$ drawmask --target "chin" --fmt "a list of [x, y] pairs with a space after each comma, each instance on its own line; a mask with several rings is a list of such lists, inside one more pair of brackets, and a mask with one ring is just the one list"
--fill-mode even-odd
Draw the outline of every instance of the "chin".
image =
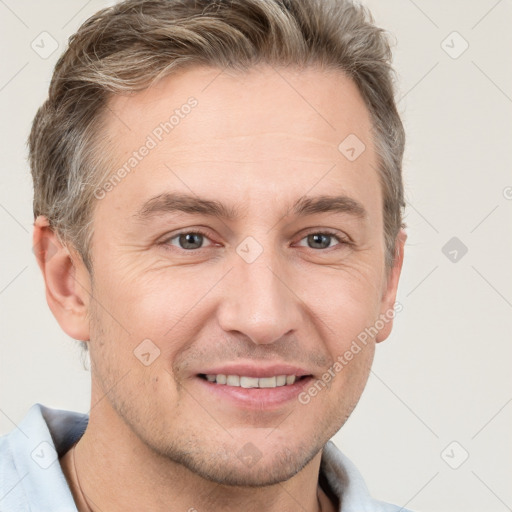
[[162, 455], [204, 479], [221, 485], [241, 487], [262, 487], [274, 485], [289, 480], [307, 465], [322, 447], [312, 449], [310, 443], [308, 450], [305, 446], [297, 447], [293, 449], [285, 448], [271, 450], [267, 453], [261, 453], [252, 443], [248, 442], [237, 451], [227, 446], [217, 450], [214, 449], [188, 452], [171, 450]]

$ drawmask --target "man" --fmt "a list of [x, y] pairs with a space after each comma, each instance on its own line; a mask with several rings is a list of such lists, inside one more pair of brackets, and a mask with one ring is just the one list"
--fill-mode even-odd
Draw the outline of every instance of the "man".
[[89, 416], [34, 405], [20, 426], [0, 441], [1, 510], [157, 511], [392, 511], [400, 508], [372, 500], [356, 468], [330, 441], [356, 406], [368, 378], [376, 343], [386, 340], [391, 330], [406, 235], [402, 223], [403, 194], [401, 168], [404, 140], [403, 128], [394, 105], [389, 46], [364, 9], [343, 0], [128, 0], [96, 14], [82, 25], [57, 63], [47, 99], [35, 118], [29, 142], [34, 189], [34, 248], [44, 278], [48, 304], [64, 332], [85, 345], [91, 359], [91, 407]]

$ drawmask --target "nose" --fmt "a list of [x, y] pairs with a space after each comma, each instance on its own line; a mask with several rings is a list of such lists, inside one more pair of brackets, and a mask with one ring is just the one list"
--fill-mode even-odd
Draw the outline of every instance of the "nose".
[[221, 327], [225, 332], [243, 334], [255, 344], [270, 344], [281, 339], [286, 335], [297, 329], [302, 316], [301, 311], [302, 302], [296, 294], [290, 273], [285, 267], [285, 263], [279, 261], [279, 256], [268, 251], [264, 251], [254, 262], [249, 263], [236, 254], [234, 258], [234, 267], [228, 275], [223, 284], [222, 297], [218, 312], [218, 320]]

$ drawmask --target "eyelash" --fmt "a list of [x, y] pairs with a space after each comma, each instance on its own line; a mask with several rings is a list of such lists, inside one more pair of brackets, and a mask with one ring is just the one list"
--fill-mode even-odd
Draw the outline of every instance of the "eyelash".
[[[340, 245], [351, 245], [352, 243], [348, 238], [344, 238], [340, 237], [340, 235], [333, 231], [328, 229], [325, 229], [321, 231], [312, 231], [304, 235], [300, 240], [301, 241], [309, 236], [314, 234], [318, 234], [327, 235], [333, 237], [338, 241]], [[199, 234], [209, 239], [209, 234], [205, 231], [199, 228], [192, 230], [186, 230], [179, 232], [175, 234], [171, 237], [165, 239], [161, 244], [167, 248], [170, 245], [169, 242], [182, 235], [187, 234]], [[207, 247], [201, 247], [197, 249], [183, 249], [179, 247], [172, 246], [173, 248], [181, 250], [181, 251], [191, 253], [200, 251], [202, 249], [207, 249]], [[333, 248], [329, 247], [324, 249], [316, 249], [305, 247], [316, 252], [321, 251], [325, 251]]]

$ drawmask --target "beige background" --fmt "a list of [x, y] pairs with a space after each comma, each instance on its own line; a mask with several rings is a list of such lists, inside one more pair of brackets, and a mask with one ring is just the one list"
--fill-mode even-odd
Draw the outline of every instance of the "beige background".
[[[405, 309], [398, 315], [392, 337], [378, 347], [374, 369], [361, 402], [335, 441], [363, 472], [372, 493], [378, 498], [424, 512], [499, 512], [512, 509], [512, 388], [510, 367], [512, 360], [512, 183], [510, 146], [512, 139], [512, 2], [508, 0], [415, 0], [368, 0], [377, 22], [396, 36], [395, 62], [400, 78], [400, 109], [404, 117], [408, 139], [405, 167], [408, 234], [405, 265], [398, 296]], [[10, 431], [34, 402], [87, 413], [89, 406], [89, 373], [82, 367], [78, 346], [63, 334], [46, 306], [42, 281], [31, 250], [31, 188], [25, 143], [32, 117], [45, 97], [52, 68], [69, 35], [91, 14], [108, 3], [97, 0], [54, 0], [42, 2], [23, 0], [0, 0], [0, 89], [1, 129], [0, 216], [2, 241], [0, 279], [1, 344], [0, 373], [0, 434]], [[56, 51], [44, 59], [30, 47], [45, 37], [46, 52], [52, 49], [50, 36], [40, 34], [45, 31], [60, 45]], [[442, 248], [453, 236], [457, 245]], [[461, 257], [460, 242], [469, 250]]]

